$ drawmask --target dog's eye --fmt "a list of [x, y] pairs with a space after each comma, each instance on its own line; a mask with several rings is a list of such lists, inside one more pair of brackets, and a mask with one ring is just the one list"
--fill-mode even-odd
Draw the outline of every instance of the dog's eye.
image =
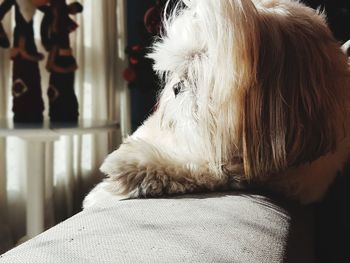
[[174, 90], [175, 98], [181, 91], [182, 93], [182, 89], [184, 85], [184, 81], [181, 81], [177, 83], [173, 86], [173, 92]]

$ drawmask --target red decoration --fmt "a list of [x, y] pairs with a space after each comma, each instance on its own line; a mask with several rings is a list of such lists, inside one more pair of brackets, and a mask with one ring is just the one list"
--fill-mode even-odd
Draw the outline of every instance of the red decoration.
[[150, 8], [146, 11], [146, 12], [144, 16], [144, 24], [147, 31], [152, 34], [157, 34], [160, 32], [161, 28], [161, 18], [162, 8], [158, 5], [155, 6]]
[[126, 81], [130, 83], [135, 81], [136, 79], [136, 75], [135, 71], [132, 68], [128, 67], [130, 68], [126, 68], [123, 72], [123, 77]]
[[135, 57], [132, 56], [129, 58], [130, 64], [135, 65], [139, 64], [139, 60]]
[[139, 52], [143, 49], [141, 45], [135, 44], [137, 45], [134, 45], [131, 47], [132, 51], [137, 52]]

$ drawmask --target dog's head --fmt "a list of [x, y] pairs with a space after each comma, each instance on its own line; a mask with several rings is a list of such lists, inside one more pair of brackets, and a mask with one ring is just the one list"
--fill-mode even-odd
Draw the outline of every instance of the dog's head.
[[190, 138], [186, 141], [190, 150], [197, 149], [214, 166], [228, 173], [241, 173], [247, 178], [259, 178], [280, 172], [288, 168], [314, 160], [335, 148], [337, 144], [344, 103], [347, 94], [349, 73], [346, 56], [342, 53], [338, 43], [334, 40], [322, 14], [297, 2], [282, 0], [183, 0], [166, 20], [164, 35], [154, 46], [150, 57], [155, 60], [154, 68], [165, 80], [165, 87], [161, 94], [158, 112], [161, 129], [168, 130], [176, 136]]

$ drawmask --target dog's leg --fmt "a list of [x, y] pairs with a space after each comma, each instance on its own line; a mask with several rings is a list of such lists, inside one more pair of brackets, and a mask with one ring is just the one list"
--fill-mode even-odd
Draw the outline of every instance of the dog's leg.
[[129, 197], [157, 197], [155, 196], [189, 193], [198, 191], [219, 189], [227, 184], [227, 179], [223, 176], [215, 176], [210, 170], [207, 164], [202, 162], [196, 161], [189, 157], [172, 155], [157, 146], [140, 139], [130, 139], [107, 158], [101, 168], [109, 177], [106, 181], [108, 184], [107, 189], [114, 193], [126, 195]]
[[89, 192], [89, 194], [84, 198], [83, 203], [82, 205], [84, 209], [103, 204], [111, 200], [116, 201], [122, 200], [125, 197], [121, 195], [116, 195], [112, 193], [112, 192], [108, 190], [110, 184], [106, 181], [104, 181], [95, 186], [93, 190]]

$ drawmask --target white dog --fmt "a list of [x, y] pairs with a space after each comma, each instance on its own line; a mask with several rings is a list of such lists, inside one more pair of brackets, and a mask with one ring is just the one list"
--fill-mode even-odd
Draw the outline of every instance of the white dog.
[[266, 187], [304, 203], [310, 203], [321, 199], [348, 157], [350, 150], [350, 127], [348, 121], [350, 98], [350, 74], [348, 61], [326, 24], [324, 15], [295, 1], [285, 0], [183, 0], [165, 21], [165, 32], [160, 41], [154, 44], [153, 51], [149, 56], [155, 61], [154, 68], [165, 80], [165, 86], [161, 94], [158, 108], [133, 135], [126, 139], [119, 149], [108, 156], [100, 169], [109, 176], [85, 198], [84, 207], [90, 206], [98, 200], [114, 194], [121, 194], [130, 197], [153, 197], [252, 185]]

